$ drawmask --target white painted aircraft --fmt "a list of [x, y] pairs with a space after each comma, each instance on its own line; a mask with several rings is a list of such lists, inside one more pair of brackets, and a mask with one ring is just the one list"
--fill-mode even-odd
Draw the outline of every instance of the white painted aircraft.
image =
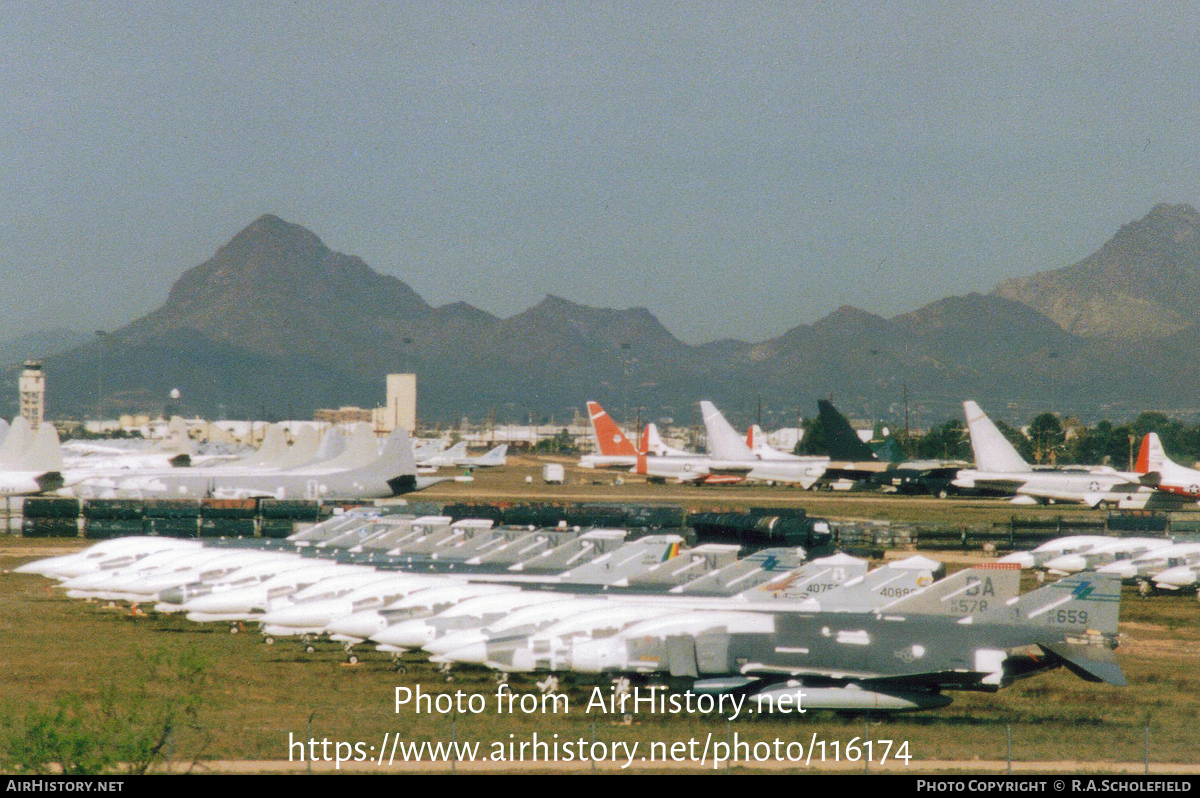
[[1136, 473], [1151, 484], [1157, 492], [1191, 502], [1200, 501], [1200, 470], [1183, 466], [1174, 462], [1167, 456], [1157, 433], [1151, 432], [1144, 436], [1135, 468]]
[[748, 479], [758, 481], [797, 484], [806, 489], [811, 487], [820, 479], [829, 463], [829, 458], [789, 456], [781, 459], [762, 460], [758, 457], [711, 402], [702, 401], [700, 405], [707, 433], [709, 454], [686, 457], [659, 457], [640, 455], [634, 472], [652, 477], [673, 479], [680, 482], [693, 482], [707, 484], [737, 482]]
[[0, 448], [0, 496], [31, 495], [53, 491], [62, 487], [64, 480], [62, 472], [63, 462], [57, 432], [52, 424], [46, 423], [40, 425], [36, 431], [31, 431], [27, 421], [22, 417], [17, 417], [9, 427]]
[[1079, 502], [1094, 507], [1103, 502], [1117, 504], [1139, 493], [1151, 493], [1136, 474], [1120, 472], [1106, 466], [1091, 467], [1085, 470], [1055, 470], [1035, 469], [1028, 464], [975, 402], [966, 400], [963, 405], [975, 459], [975, 469], [960, 469], [951, 484], [962, 489], [991, 491], [1014, 496], [1013, 502], [1025, 504], [1063, 502]]

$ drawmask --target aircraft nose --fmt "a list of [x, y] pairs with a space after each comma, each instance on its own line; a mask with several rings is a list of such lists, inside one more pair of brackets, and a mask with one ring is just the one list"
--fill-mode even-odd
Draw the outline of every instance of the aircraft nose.
[[1029, 552], [1014, 552], [998, 559], [997, 562], [1002, 563], [1014, 563], [1025, 569], [1033, 567], [1035, 563], [1034, 558]]
[[1196, 582], [1196, 572], [1186, 566], [1182, 566], [1174, 568], [1168, 569], [1153, 577], [1156, 584], [1177, 588], [1187, 587]]
[[1118, 575], [1123, 579], [1130, 579], [1136, 576], [1136, 568], [1128, 563], [1115, 562], [1096, 569], [1097, 573], [1114, 574]]
[[348, 616], [333, 619], [326, 627], [329, 632], [335, 634], [340, 634], [362, 639], [367, 639], [386, 628], [386, 621], [376, 610], [356, 612]]
[[462, 647], [484, 642], [486, 638], [482, 633], [473, 630], [451, 634], [427, 643], [422, 647], [432, 655], [442, 655]]
[[264, 625], [287, 627], [304, 628], [326, 624], [330, 619], [330, 608], [328, 602], [319, 601], [310, 603], [303, 603], [279, 609], [274, 609], [264, 615], [261, 620]]
[[430, 657], [430, 661], [478, 664], [485, 664], [488, 659], [488, 645], [483, 641], [476, 641]]
[[1087, 565], [1085, 558], [1080, 555], [1074, 554], [1070, 555], [1063, 555], [1052, 559], [1044, 564], [1047, 570], [1070, 574], [1085, 569]]
[[432, 636], [432, 629], [424, 620], [408, 620], [393, 625], [373, 635], [372, 639], [384, 644], [411, 648], [422, 647]]

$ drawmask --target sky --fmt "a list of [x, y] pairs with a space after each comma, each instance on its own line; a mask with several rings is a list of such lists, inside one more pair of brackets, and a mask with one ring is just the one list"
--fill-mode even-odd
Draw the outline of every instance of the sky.
[[891, 317], [945, 296], [990, 290], [1001, 280], [1076, 263], [1158, 202], [1200, 204], [1200, 49], [1195, 46], [1200, 4], [1139, 2], [1073, 3], [552, 2], [351, 3], [269, 2], [123, 2], [0, 3], [0, 257], [0, 340], [55, 326], [86, 332], [120, 326], [161, 305], [172, 283], [264, 212], [306, 226], [330, 245], [408, 283], [433, 305], [463, 300], [502, 317], [522, 311], [549, 293], [598, 307], [648, 307], [683, 341], [764, 340], [848, 304]]

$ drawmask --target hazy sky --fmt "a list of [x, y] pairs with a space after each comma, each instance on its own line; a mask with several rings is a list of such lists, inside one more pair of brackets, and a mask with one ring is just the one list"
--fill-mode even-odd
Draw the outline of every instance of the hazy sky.
[[1200, 204], [1200, 5], [1189, 3], [650, 3], [136, 3], [19, 3], [0, 3], [0, 112], [0, 338], [57, 325], [84, 331], [121, 325], [161, 304], [172, 282], [264, 212], [307, 226], [329, 244], [407, 282], [433, 304], [463, 300], [505, 317], [552, 293], [589, 305], [648, 307], [684, 341], [768, 338], [848, 303], [886, 315], [1078, 260], [1159, 201]]

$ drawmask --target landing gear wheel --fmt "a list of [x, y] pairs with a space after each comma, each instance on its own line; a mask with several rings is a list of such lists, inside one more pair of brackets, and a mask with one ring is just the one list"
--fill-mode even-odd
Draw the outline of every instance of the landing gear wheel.
[[270, 646], [274, 645], [275, 640], [272, 636], [268, 636], [264, 638], [264, 644]]
[[948, 498], [949, 494], [948, 490], [942, 487], [937, 493], [937, 499], [944, 499]]
[[356, 665], [359, 661], [359, 657], [354, 654], [350, 654], [347, 659], [348, 664], [352, 665]]
[[1144, 598], [1149, 596], [1152, 591], [1152, 586], [1147, 580], [1139, 580], [1137, 587], [1139, 595]]
[[306, 654], [313, 654], [317, 651], [314, 646], [310, 644], [307, 644], [304, 650]]
[[232, 635], [237, 635], [240, 631], [238, 626], [236, 624], [232, 624], [229, 628], [229, 633]]

